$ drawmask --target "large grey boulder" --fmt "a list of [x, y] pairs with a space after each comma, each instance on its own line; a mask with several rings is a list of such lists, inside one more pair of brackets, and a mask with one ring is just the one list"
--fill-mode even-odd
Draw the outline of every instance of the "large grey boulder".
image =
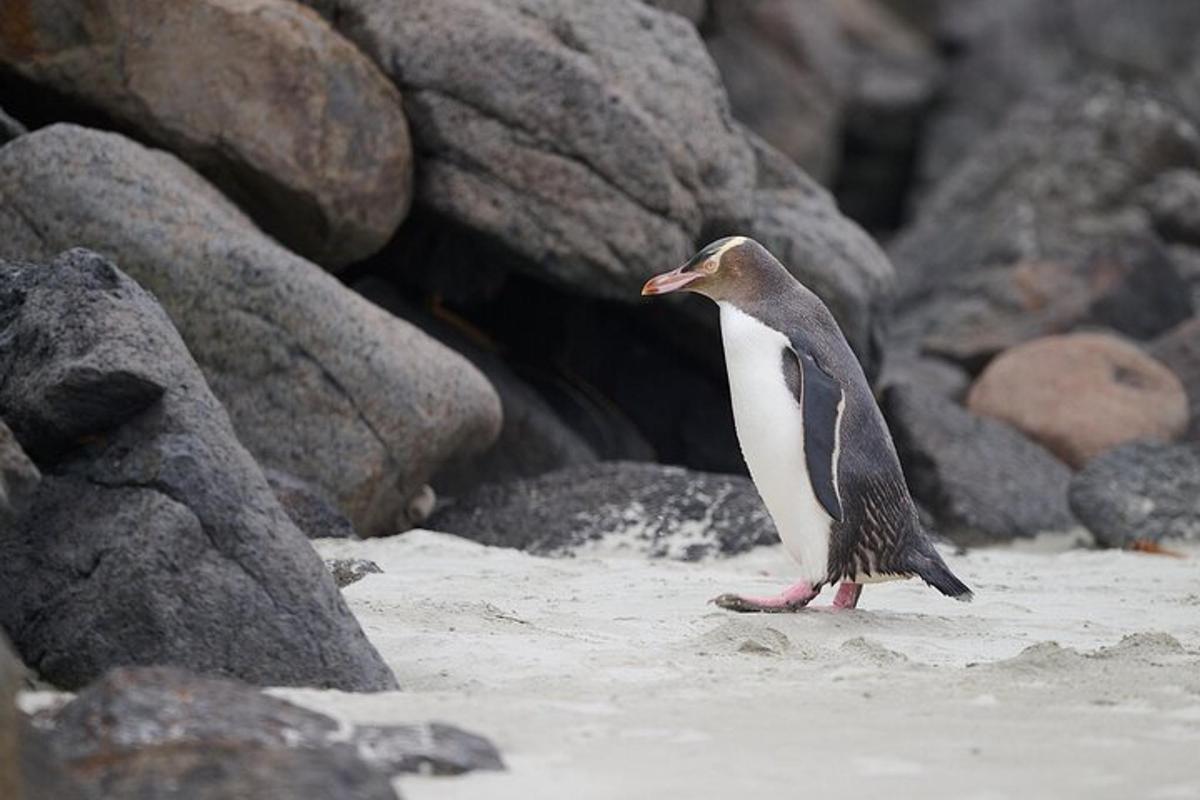
[[934, 516], [939, 533], [966, 545], [1032, 537], [1041, 532], [1066, 530], [1077, 524], [1066, 503], [1071, 470], [1047, 451], [1004, 423], [979, 417], [928, 388], [899, 384], [886, 390], [884, 406], [911, 491], [915, 499]]
[[429, 209], [505, 245], [534, 273], [591, 294], [633, 299], [647, 276], [686, 260], [708, 234], [735, 232], [751, 218], [755, 159], [734, 121], [718, 73], [694, 28], [685, 19], [634, 0], [600, 2], [546, 0], [306, 0], [377, 62], [401, 90], [420, 163], [415, 200]]
[[[1200, 161], [1200, 134], [1186, 115], [1148, 89], [1098, 77], [1068, 89], [1050, 89], [1018, 107], [999, 130], [978, 145], [925, 202], [915, 222], [893, 244], [889, 252], [896, 267], [900, 301], [894, 338], [919, 345], [929, 335], [943, 341], [981, 339], [981, 331], [996, 332], [1002, 346], [1014, 343], [1011, 339], [1067, 330], [1098, 314], [1098, 321], [1140, 337], [1149, 337], [1191, 314], [1191, 301], [1139, 200], [1141, 191], [1165, 171]], [[981, 341], [973, 348], [986, 356], [989, 342]]]
[[113, 666], [125, 664], [175, 664], [259, 683], [340, 687], [349, 690], [394, 689], [395, 680], [350, 613], [318, 557], [278, 504], [257, 464], [237, 440], [229, 419], [155, 298], [100, 256], [79, 248], [45, 264], [0, 262], [0, 410], [25, 450], [35, 456], [44, 475], [31, 505], [15, 524], [0, 529], [0, 619], [29, 665], [47, 680], [66, 688], [78, 688]]
[[1177, 326], [1151, 343], [1147, 350], [1151, 356], [1168, 367], [1180, 380], [1188, 397], [1189, 413], [1190, 420], [1186, 438], [1200, 443], [1200, 318], [1193, 318]]
[[488, 545], [517, 548], [540, 555], [567, 556], [595, 546], [621, 549], [648, 556], [689, 560], [743, 552], [756, 546], [779, 542], [775, 528], [751, 481], [746, 477], [696, 472], [658, 464], [625, 462], [601, 462], [557, 470], [534, 478], [484, 486], [435, 512], [425, 527], [459, 535]]
[[1138, 540], [1153, 541], [1169, 538], [1200, 541], [1200, 446], [1195, 443], [1176, 445], [1147, 442], [1137, 442], [1117, 448], [1091, 461], [1073, 480], [1070, 487], [1070, 504], [1076, 515], [1093, 533], [1099, 543], [1112, 547], [1124, 547]]
[[394, 798], [387, 779], [400, 773], [421, 772], [445, 775], [505, 768], [496, 749], [487, 739], [445, 724], [350, 726], [234, 681], [205, 677], [173, 668], [125, 668], [112, 671], [59, 710], [39, 721], [57, 751], [86, 784], [114, 797], [225, 798], [239, 797], [338, 798]]
[[500, 404], [490, 385], [470, 364], [416, 329], [364, 300], [319, 268], [274, 243], [200, 177], [175, 158], [116, 135], [59, 124], [24, 136], [0, 149], [0, 258], [49, 258], [61, 249], [82, 244], [114, 259], [163, 304], [234, 423], [239, 438], [264, 466], [275, 468], [311, 483], [335, 501], [362, 534], [390, 533], [406, 525], [403, 511], [444, 459], [487, 446], [500, 428]]
[[386, 244], [407, 211], [411, 196], [412, 156], [399, 94], [371, 61], [315, 14], [287, 0], [99, 0], [68, 12], [55, 0], [34, 0], [22, 4], [20, 25], [0, 25], [0, 64], [30, 80], [103, 112], [144, 139], [176, 153], [236, 199], [264, 229], [301, 254], [327, 266], [339, 266], [365, 257]]

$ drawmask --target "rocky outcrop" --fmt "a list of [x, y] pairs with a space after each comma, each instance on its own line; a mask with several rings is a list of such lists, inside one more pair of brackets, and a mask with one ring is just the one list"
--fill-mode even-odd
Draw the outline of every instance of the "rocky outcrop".
[[1158, 541], [1165, 538], [1200, 541], [1200, 446], [1195, 444], [1177, 445], [1138, 442], [1117, 448], [1091, 461], [1072, 481], [1070, 489], [1070, 504], [1077, 516], [1093, 533], [1099, 543], [1112, 547], [1125, 547], [1136, 541]]
[[32, 499], [41, 478], [38, 469], [21, 447], [6, 424], [0, 418], [0, 528], [10, 526], [24, 513]]
[[0, 350], [0, 414], [44, 474], [30, 506], [15, 524], [0, 529], [1, 624], [30, 665], [44, 678], [65, 688], [78, 688], [116, 664], [178, 664], [261, 683], [339, 687], [353, 691], [394, 688], [394, 678], [358, 627], [319, 559], [276, 501], [258, 466], [236, 439], [231, 424], [169, 320], [152, 297], [108, 261], [86, 250], [73, 250], [46, 264], [0, 263], [0, 340], [11, 345]]
[[1122, 443], [1144, 439], [1171, 441], [1183, 434], [1188, 424], [1188, 399], [1179, 379], [1166, 367], [1123, 338], [1101, 333], [1079, 333], [1036, 340], [1009, 351], [992, 362], [968, 391], [967, 405], [973, 412], [1008, 422], [1075, 467], [1081, 467], [1093, 457]]
[[0, 145], [27, 133], [28, 131], [23, 124], [8, 114], [0, 106]]
[[1042, 532], [1067, 530], [1077, 524], [1068, 507], [1067, 491], [1072, 471], [1061, 461], [1008, 425], [973, 414], [929, 388], [900, 384], [886, 390], [884, 407], [913, 497], [934, 516], [938, 532], [962, 544], [992, 543], [1030, 537]]
[[687, 560], [740, 553], [759, 545], [778, 543], [776, 531], [750, 480], [740, 476], [700, 473], [670, 466], [627, 462], [603, 462], [558, 470], [535, 478], [485, 486], [436, 511], [427, 524], [429, 528], [456, 534], [488, 545], [517, 548], [540, 555], [564, 556], [594, 547], [621, 549], [650, 556]]
[[486, 739], [447, 725], [349, 726], [234, 681], [201, 677], [176, 668], [117, 669], [41, 722], [55, 748], [74, 773], [91, 788], [105, 790], [106, 796], [188, 798], [264, 797], [327, 798], [395, 798], [388, 778], [403, 772], [450, 774], [504, 768], [497, 750]]
[[276, 245], [202, 179], [175, 158], [115, 135], [57, 124], [25, 136], [0, 149], [0, 258], [48, 258], [64, 248], [82, 244], [112, 258], [161, 301], [232, 419], [240, 439], [262, 464], [306, 480], [334, 500], [362, 534], [392, 533], [408, 524], [403, 510], [440, 464], [452, 455], [488, 446], [500, 426], [500, 406], [493, 390], [473, 367], [417, 330], [362, 299], [319, 268]]
[[840, 131], [852, 84], [852, 55], [842, 36], [833, 3], [822, 0], [769, 0], [749, 3], [714, 2], [705, 21], [706, 44], [721, 73], [735, 117], [818, 180], [826, 183], [833, 176], [840, 159]]
[[[969, 156], [929, 196], [914, 223], [894, 243], [889, 252], [896, 266], [900, 301], [894, 339], [943, 352], [965, 361], [981, 358], [1034, 332], [1061, 332], [1088, 321], [1107, 325], [1141, 338], [1151, 337], [1191, 314], [1191, 302], [1148, 214], [1141, 207], [1141, 192], [1162, 174], [1200, 160], [1200, 134], [1186, 115], [1146, 88], [1095, 78], [1072, 88], [1047, 90], [1017, 108], [1000, 129], [977, 144]], [[954, 348], [939, 343], [964, 340]]]
[[1191, 440], [1200, 442], [1200, 318], [1194, 318], [1177, 326], [1152, 342], [1147, 349], [1150, 355], [1168, 367], [1180, 380], [1188, 396], [1190, 421], [1187, 436]]
[[648, 276], [689, 257], [706, 233], [738, 228], [750, 218], [754, 168], [752, 152], [733, 122], [719, 76], [692, 26], [684, 19], [634, 0], [552, 3], [541, 0], [306, 0], [381, 66], [400, 88], [421, 167], [417, 177], [416, 200], [435, 212], [502, 243], [536, 274], [593, 294], [633, 299]]
[[273, 493], [292, 521], [308, 538], [355, 538], [357, 534], [349, 520], [325, 497], [311, 485], [292, 476], [276, 470], [266, 469], [264, 473]]
[[16, 696], [22, 684], [24, 670], [10, 649], [4, 634], [0, 631], [0, 797], [24, 800], [23, 783], [20, 761], [20, 732], [19, 727], [22, 723], [21, 714], [16, 705]]
[[316, 15], [287, 0], [100, 0], [68, 15], [53, 0], [24, 0], [12, 8], [15, 24], [0, 26], [0, 62], [26, 78], [100, 110], [143, 139], [176, 153], [239, 202], [263, 229], [309, 259], [333, 268], [360, 259], [383, 247], [407, 212], [411, 194], [412, 154], [399, 94], [373, 63]]

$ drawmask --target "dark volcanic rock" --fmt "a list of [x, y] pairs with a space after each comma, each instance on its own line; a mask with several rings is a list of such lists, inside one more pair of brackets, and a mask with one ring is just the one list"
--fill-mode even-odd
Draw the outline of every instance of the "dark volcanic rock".
[[[505, 768], [497, 751], [486, 739], [448, 725], [346, 726], [329, 717], [270, 696], [238, 682], [197, 676], [181, 670], [162, 668], [116, 669], [43, 722], [56, 749], [82, 779], [111, 796], [146, 797], [157, 781], [176, 778], [182, 785], [167, 797], [210, 797], [391, 798], [388, 778], [407, 771], [449, 774]], [[208, 770], [217, 778], [210, 787], [202, 781]]]
[[264, 473], [273, 493], [295, 525], [309, 538], [353, 538], [357, 535], [352, 523], [315, 487], [297, 478], [277, 470], [265, 469]]
[[20, 515], [24, 513], [33, 497], [41, 477], [36, 465], [31, 461], [5, 423], [0, 418], [0, 528], [11, 526]]
[[894, 337], [919, 345], [927, 335], [942, 341], [967, 340], [956, 347], [934, 346], [941, 351], [967, 350], [957, 358], [968, 361], [1035, 331], [1064, 330], [1098, 316], [1103, 324], [1129, 326], [1128, 334], [1147, 338], [1190, 314], [1191, 301], [1163, 250], [1149, 216], [1139, 205], [1140, 192], [1166, 171], [1200, 161], [1200, 135], [1186, 115], [1151, 91], [1112, 80], [1091, 79], [1074, 88], [1047, 90], [1018, 107], [999, 130], [981, 142], [925, 202], [915, 222], [893, 244], [889, 252], [896, 265], [900, 302]]
[[[66, 688], [77, 688], [117, 664], [185, 664], [197, 670], [231, 674], [259, 683], [329, 686], [361, 691], [393, 688], [395, 679], [363, 635], [318, 558], [278, 504], [258, 466], [238, 442], [227, 417], [167, 317], [151, 296], [100, 255], [75, 249], [46, 264], [0, 264], [0, 417], [23, 422], [15, 430], [27, 452], [41, 453], [42, 480], [32, 505], [16, 526], [0, 529], [0, 622], [32, 667], [48, 680]], [[69, 381], [78, 373], [92, 376], [94, 394], [105, 398], [106, 414], [97, 414], [94, 395], [61, 391], [53, 376]], [[147, 406], [145, 393], [108, 392], [104, 382], [109, 374], [123, 388], [135, 374], [138, 386], [155, 386], [158, 399]], [[92, 420], [95, 430], [76, 426], [78, 420]]]
[[374, 562], [366, 559], [332, 559], [325, 562], [327, 568], [334, 578], [335, 582], [340, 589], [361, 580], [369, 574], [380, 574], [384, 571]]
[[1188, 396], [1190, 412], [1190, 420], [1187, 438], [1200, 442], [1200, 318], [1195, 318], [1181, 324], [1154, 341], [1147, 349], [1151, 356], [1167, 366], [1180, 380]]
[[993, 542], [1033, 536], [1041, 532], [1066, 530], [1076, 524], [1067, 504], [1067, 490], [1071, 477], [1069, 467], [1007, 425], [976, 416], [934, 392], [910, 386], [896, 386], [885, 393], [884, 407], [913, 496], [935, 517], [939, 532], [960, 543]]
[[500, 426], [499, 402], [485, 379], [465, 361], [409, 325], [365, 301], [322, 270], [271, 241], [217, 191], [177, 159], [116, 135], [54, 124], [0, 147], [0, 258], [50, 258], [69, 246], [86, 246], [113, 259], [163, 304], [233, 421], [240, 439], [261, 463], [311, 483], [336, 502], [361, 534], [392, 533], [406, 524], [404, 509], [448, 456], [486, 447]]
[[27, 0], [12, 11], [19, 23], [0, 27], [0, 63], [30, 80], [104, 112], [123, 128], [174, 152], [219, 185], [276, 238], [316, 262], [337, 267], [365, 257], [386, 243], [407, 211], [411, 195], [412, 154], [399, 94], [370, 60], [316, 16], [285, 0], [97, 0], [66, 14], [55, 0]]
[[712, 555], [729, 555], [779, 541], [775, 529], [750, 480], [739, 476], [698, 473], [676, 467], [630, 462], [604, 462], [559, 470], [536, 478], [485, 486], [436, 512], [427, 527], [460, 535], [487, 545], [517, 548], [540, 555], [569, 556], [591, 545], [618, 547], [659, 557], [693, 560]]
[[1115, 449], [1091, 461], [1072, 481], [1069, 494], [1071, 507], [1100, 543], [1112, 547], [1123, 547], [1136, 540], [1157, 541], [1164, 538], [1180, 538], [1200, 542], [1200, 444], [1166, 445], [1158, 443], [1138, 442]]

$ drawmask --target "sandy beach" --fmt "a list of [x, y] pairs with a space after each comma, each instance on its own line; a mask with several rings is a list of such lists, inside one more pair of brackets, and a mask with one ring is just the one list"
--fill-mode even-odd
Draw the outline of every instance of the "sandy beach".
[[410, 800], [453, 798], [715, 798], [828, 794], [940, 798], [1127, 797], [1200, 798], [1200, 550], [1183, 559], [1124, 552], [1032, 547], [945, 554], [953, 569], [977, 591], [973, 604], [953, 603], [915, 581], [867, 587], [858, 610], [840, 614], [818, 609], [790, 615], [732, 615], [705, 603], [723, 590], [773, 592], [788, 580], [789, 562], [780, 548], [763, 548], [734, 559], [693, 563], [645, 559], [616, 551], [557, 561], [483, 546], [440, 533], [418, 531], [384, 540], [318, 542], [323, 557], [370, 557], [385, 570], [345, 589], [351, 608], [400, 680], [402, 692], [369, 695], [278, 689], [281, 695], [351, 721], [379, 723], [434, 718], [468, 727], [492, 738], [504, 753], [509, 771], [456, 778], [405, 778], [397, 785]]

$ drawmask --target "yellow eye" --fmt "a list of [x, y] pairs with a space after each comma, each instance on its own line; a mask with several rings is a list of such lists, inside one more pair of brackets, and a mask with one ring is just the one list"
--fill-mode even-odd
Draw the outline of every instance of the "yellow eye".
[[720, 258], [708, 258], [702, 265], [700, 269], [703, 273], [710, 276], [714, 274], [718, 271], [720, 264]]

